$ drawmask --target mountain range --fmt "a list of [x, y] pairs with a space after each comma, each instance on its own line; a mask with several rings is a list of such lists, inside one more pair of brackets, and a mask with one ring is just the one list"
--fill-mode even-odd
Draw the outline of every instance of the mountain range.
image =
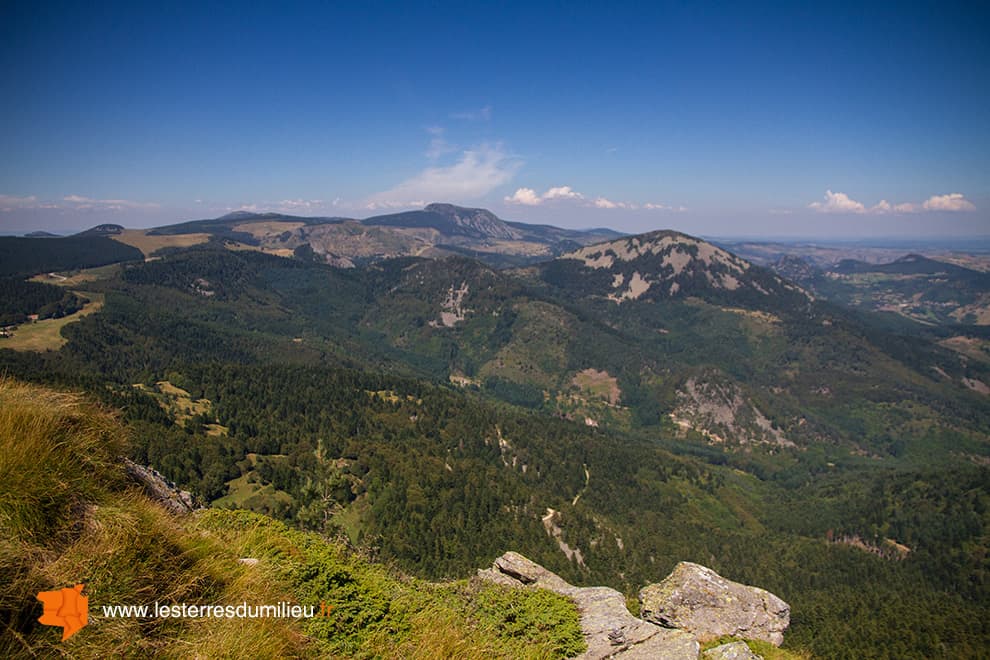
[[421, 210], [369, 217], [363, 220], [335, 217], [303, 217], [269, 213], [234, 212], [215, 219], [193, 221], [150, 230], [147, 235], [158, 236], [196, 235], [213, 237], [279, 254], [299, 253], [333, 265], [347, 267], [380, 259], [411, 255], [433, 257], [457, 254], [473, 257], [497, 266], [534, 262], [583, 245], [620, 236], [620, 232], [604, 229], [570, 230], [549, 226], [503, 221], [488, 210], [433, 203]]

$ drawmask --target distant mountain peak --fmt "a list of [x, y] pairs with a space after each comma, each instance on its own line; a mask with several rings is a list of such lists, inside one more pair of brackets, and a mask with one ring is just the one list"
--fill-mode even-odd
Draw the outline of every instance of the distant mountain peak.
[[121, 225], [117, 224], [105, 223], [106, 224], [101, 224], [79, 233], [80, 236], [96, 236], [117, 235], [123, 232], [126, 229]]
[[520, 232], [509, 225], [487, 209], [462, 207], [447, 203], [431, 203], [419, 211], [410, 211], [369, 218], [362, 222], [367, 225], [392, 226], [410, 228], [431, 228], [448, 235], [459, 235], [488, 240], [518, 240], [521, 236]]
[[221, 220], [237, 220], [257, 217], [260, 213], [242, 210], [238, 210], [226, 214], [216, 219]]
[[742, 292], [768, 297], [775, 293], [787, 291], [806, 295], [801, 289], [776, 275], [706, 241], [672, 230], [658, 230], [649, 233], [617, 239], [584, 247], [561, 256], [557, 259], [581, 261], [585, 267], [597, 271], [603, 270], [612, 276], [610, 289], [605, 296], [619, 303], [643, 297], [650, 298], [690, 295], [702, 291]]
[[438, 213], [446, 215], [452, 215], [460, 213], [482, 214], [486, 214], [492, 218], [497, 219], [495, 215], [486, 209], [481, 208], [465, 207], [459, 206], [451, 203], [435, 202], [429, 204], [424, 207], [423, 211]]
[[462, 207], [447, 203], [431, 203], [424, 208], [425, 213], [432, 213], [447, 217], [457, 225], [466, 229], [475, 231], [486, 237], [507, 240], [515, 240], [519, 238], [519, 233], [487, 209]]
[[256, 212], [244, 210], [237, 210], [221, 216], [216, 220], [235, 221], [266, 219], [273, 219], [295, 217], [271, 211]]

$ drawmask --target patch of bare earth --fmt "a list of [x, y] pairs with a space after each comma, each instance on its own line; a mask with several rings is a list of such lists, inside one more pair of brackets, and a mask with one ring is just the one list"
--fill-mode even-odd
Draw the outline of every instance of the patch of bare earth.
[[582, 371], [574, 376], [572, 383], [582, 390], [604, 399], [611, 405], [616, 405], [620, 402], [621, 392], [617, 379], [605, 371], [590, 368]]

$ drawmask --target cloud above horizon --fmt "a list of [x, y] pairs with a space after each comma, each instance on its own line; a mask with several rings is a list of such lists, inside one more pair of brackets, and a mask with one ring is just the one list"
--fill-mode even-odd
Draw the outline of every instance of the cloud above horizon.
[[389, 189], [371, 196], [361, 206], [369, 210], [422, 206], [432, 201], [446, 201], [459, 202], [479, 199], [499, 186], [509, 182], [522, 165], [522, 161], [508, 153], [500, 143], [492, 144], [485, 143], [462, 151], [456, 162], [446, 166], [432, 166]]
[[819, 213], [842, 214], [871, 214], [875, 215], [916, 213], [929, 211], [954, 212], [976, 211], [976, 206], [960, 193], [953, 193], [942, 195], [933, 195], [920, 204], [908, 202], [893, 204], [884, 198], [871, 207], [853, 199], [847, 194], [828, 189], [823, 197], [825, 201], [812, 202], [807, 207]]
[[[36, 196], [19, 196], [0, 194], [0, 211], [7, 212], [23, 209], [41, 208]], [[56, 207], [46, 207], [49, 208], [58, 208]]]
[[98, 199], [72, 194], [64, 196], [58, 200], [40, 200], [35, 196], [17, 196], [0, 194], [0, 211], [9, 212], [19, 210], [30, 210], [45, 209], [49, 210], [104, 211], [142, 210], [160, 209], [160, 204], [153, 202], [141, 202], [123, 199]]
[[108, 210], [113, 211], [143, 209], [156, 209], [160, 207], [159, 203], [151, 202], [140, 202], [123, 199], [96, 199], [72, 194], [64, 197], [62, 201], [76, 209], [81, 210]]
[[[238, 204], [221, 207], [213, 207], [218, 212], [245, 211], [255, 213], [265, 213], [272, 212], [290, 215], [296, 215], [310, 213], [324, 213], [336, 206], [335, 202], [328, 202], [318, 199], [303, 199], [288, 199], [272, 202], [262, 202]], [[200, 203], [201, 199], [196, 201]]]
[[961, 193], [951, 193], [949, 194], [932, 196], [922, 204], [924, 210], [943, 211], [972, 211], [976, 210], [975, 205], [964, 197]]
[[504, 198], [504, 203], [528, 206], [539, 206], [546, 203], [563, 202], [576, 203], [585, 207], [603, 209], [652, 210], [685, 211], [685, 207], [674, 207], [657, 203], [649, 203], [639, 204], [623, 201], [615, 201], [602, 196], [590, 198], [568, 186], [559, 186], [550, 188], [542, 194], [537, 193], [534, 189], [526, 187], [519, 188], [511, 195]]
[[534, 189], [524, 187], [517, 189], [513, 195], [505, 197], [504, 201], [511, 204], [518, 204], [532, 206], [536, 206], [541, 204], [546, 201], [557, 200], [583, 200], [584, 196], [580, 193], [574, 190], [569, 186], [550, 187], [546, 192], [541, 195], [537, 193]]

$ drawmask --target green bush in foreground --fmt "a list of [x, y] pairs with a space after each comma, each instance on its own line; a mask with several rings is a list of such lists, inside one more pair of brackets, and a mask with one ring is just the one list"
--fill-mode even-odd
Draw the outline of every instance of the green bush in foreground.
[[265, 516], [243, 511], [210, 510], [198, 516], [198, 527], [218, 537], [243, 556], [254, 557], [279, 580], [289, 585], [301, 604], [317, 606], [328, 605], [330, 615], [307, 620], [306, 630], [328, 653], [354, 657], [435, 657], [439, 656], [535, 658], [564, 657], [577, 654], [585, 648], [575, 605], [565, 598], [547, 591], [512, 589], [466, 580], [440, 584], [393, 575], [382, 565], [369, 562], [343, 546], [297, 530]]

